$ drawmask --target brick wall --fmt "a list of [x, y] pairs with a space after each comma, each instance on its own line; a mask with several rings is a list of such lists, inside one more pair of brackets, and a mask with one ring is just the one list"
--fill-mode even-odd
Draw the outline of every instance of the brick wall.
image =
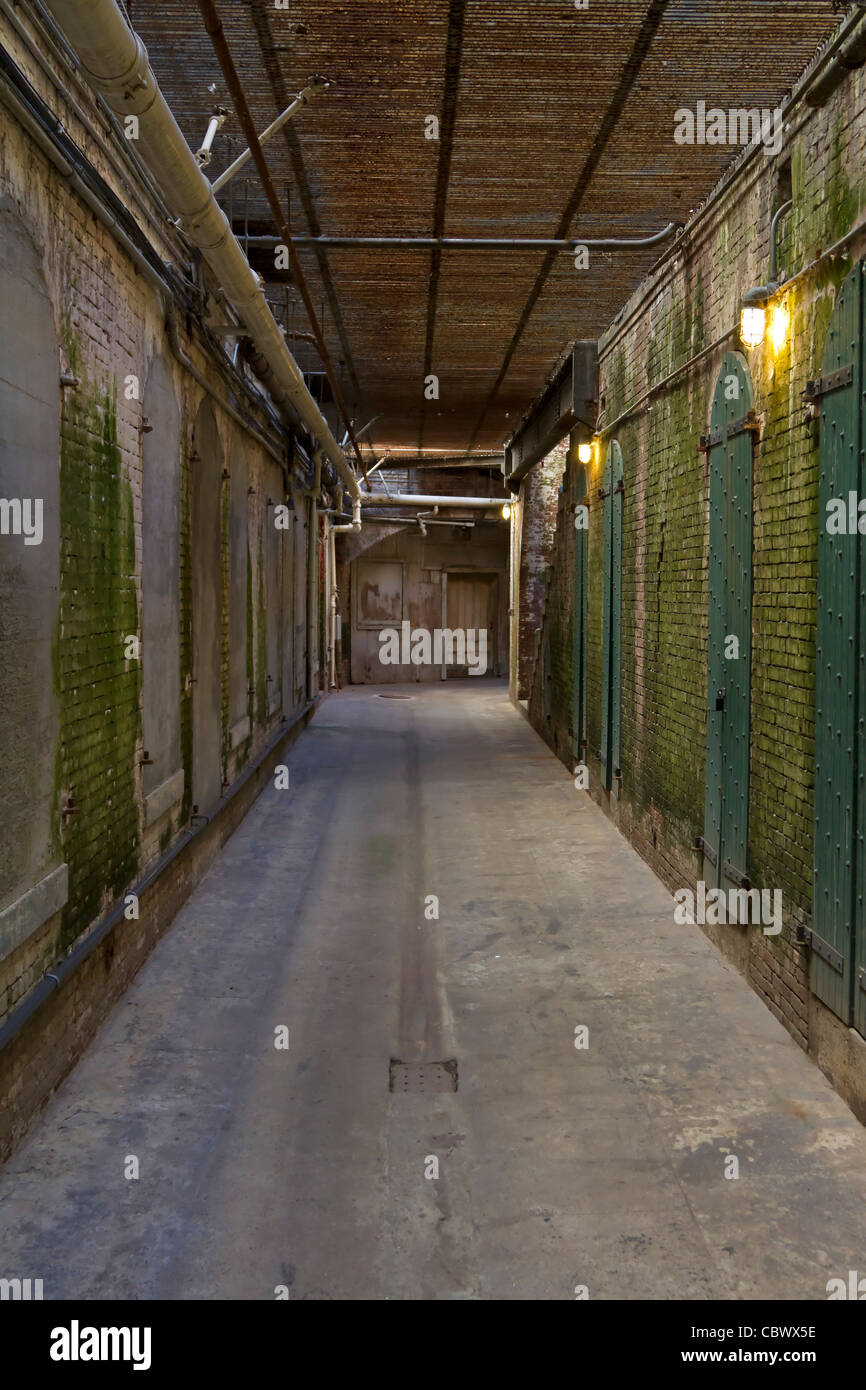
[[[862, 70], [851, 74], [823, 108], [812, 110], [801, 102], [787, 113], [785, 145], [778, 157], [742, 155], [600, 340], [601, 445], [592, 471], [588, 563], [587, 715], [591, 792], [672, 890], [694, 887], [704, 873], [695, 837], [703, 834], [705, 794], [709, 488], [708, 455], [700, 449], [724, 352], [740, 351], [747, 357], [759, 427], [753, 454], [753, 570], [748, 872], [754, 886], [782, 890], [784, 925], [779, 937], [738, 926], [705, 927], [800, 1044], [815, 1051], [821, 1032], [822, 1060], [859, 1113], [866, 1113], [866, 1068], [842, 1082], [827, 1045], [828, 1013], [809, 992], [809, 955], [796, 941], [797, 926], [810, 923], [813, 819], [818, 435], [803, 419], [805, 382], [818, 375], [837, 288], [866, 248], [866, 236], [856, 233], [840, 252], [801, 275], [785, 294], [792, 324], [788, 340], [777, 354], [769, 342], [746, 352], [735, 333], [743, 293], [769, 279], [769, 222], [792, 186], [793, 210], [782, 224], [779, 263], [786, 277], [800, 271], [861, 222], [866, 204], [866, 79]], [[603, 535], [601, 502], [596, 499], [605, 449], [613, 437], [620, 443], [624, 462], [622, 569], [622, 788], [618, 796], [601, 788], [600, 772]], [[534, 725], [567, 764], [571, 762], [571, 658], [568, 617], [573, 600], [573, 470], [567, 470], [549, 563], [541, 643], [550, 643], [553, 691], [544, 696], [542, 663], [533, 668], [530, 711]], [[530, 629], [539, 610], [538, 584], [521, 571], [521, 623]], [[694, 358], [694, 363], [658, 390], [651, 389]]]
[[565, 465], [566, 445], [557, 447], [531, 471], [521, 485], [520, 495], [519, 578], [520, 605], [517, 620], [517, 694], [520, 699], [529, 699], [535, 669], [545, 592], [546, 570], [549, 563], [556, 524], [559, 487]]

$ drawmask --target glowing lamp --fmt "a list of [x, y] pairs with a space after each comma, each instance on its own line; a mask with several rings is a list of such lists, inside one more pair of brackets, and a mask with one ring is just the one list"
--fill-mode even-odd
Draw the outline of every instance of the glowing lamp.
[[766, 311], [762, 306], [756, 306], [744, 305], [742, 309], [740, 331], [741, 339], [745, 346], [751, 348], [756, 348], [763, 342], [766, 322]]

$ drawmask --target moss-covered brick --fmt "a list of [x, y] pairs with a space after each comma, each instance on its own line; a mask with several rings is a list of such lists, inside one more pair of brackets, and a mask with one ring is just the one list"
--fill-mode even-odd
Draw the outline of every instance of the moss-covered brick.
[[[60, 720], [57, 777], [67, 814], [63, 815], [62, 848], [69, 870], [69, 898], [63, 914], [59, 945], [64, 948], [85, 929], [107, 901], [114, 901], [134, 878], [139, 864], [139, 820], [137, 804], [137, 750], [140, 744], [140, 661], [124, 659], [125, 638], [139, 633], [132, 496], [117, 441], [116, 391], [101, 389], [85, 377], [79, 364], [79, 385], [65, 392], [61, 431], [60, 470], [61, 565], [57, 673]], [[66, 347], [71, 361], [80, 361], [70, 334]]]

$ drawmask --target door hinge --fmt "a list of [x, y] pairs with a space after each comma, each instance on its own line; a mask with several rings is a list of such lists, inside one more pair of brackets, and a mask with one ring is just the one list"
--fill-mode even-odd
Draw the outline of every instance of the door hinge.
[[759, 432], [760, 426], [753, 409], [745, 415], [728, 423], [726, 427], [719, 427], [700, 437], [700, 452], [707, 452], [719, 444], [725, 439], [731, 439], [742, 433], [749, 431]]
[[754, 410], [750, 410], [747, 414], [729, 423], [726, 428], [726, 437], [729, 439], [746, 432], [759, 432], [760, 426], [756, 417]]
[[849, 365], [819, 378], [807, 381], [804, 394], [807, 401], [813, 401], [830, 392], [852, 384], [854, 377], [854, 364]]
[[716, 867], [718, 863], [718, 857], [716, 851], [708, 844], [704, 838], [699, 835], [694, 838], [694, 847], [702, 852], [703, 855]]
[[811, 949], [820, 957], [827, 962], [836, 973], [844, 974], [844, 959], [842, 955], [813, 929], [798, 926], [796, 937], [797, 941]]
[[724, 861], [722, 868], [723, 876], [735, 883], [741, 888], [748, 890], [751, 888], [751, 881], [747, 875], [738, 869], [729, 861]]

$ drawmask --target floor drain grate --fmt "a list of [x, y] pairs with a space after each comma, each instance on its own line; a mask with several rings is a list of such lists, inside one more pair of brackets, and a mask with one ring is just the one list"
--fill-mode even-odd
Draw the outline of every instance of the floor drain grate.
[[404, 700], [409, 700], [414, 698], [408, 695], [396, 694], [388, 694], [378, 693], [378, 698]]
[[391, 1058], [389, 1072], [389, 1091], [397, 1093], [414, 1093], [419, 1094], [449, 1092], [455, 1092], [458, 1088], [458, 1064], [456, 1059], [451, 1059], [441, 1062], [433, 1062], [414, 1064], [407, 1064]]

